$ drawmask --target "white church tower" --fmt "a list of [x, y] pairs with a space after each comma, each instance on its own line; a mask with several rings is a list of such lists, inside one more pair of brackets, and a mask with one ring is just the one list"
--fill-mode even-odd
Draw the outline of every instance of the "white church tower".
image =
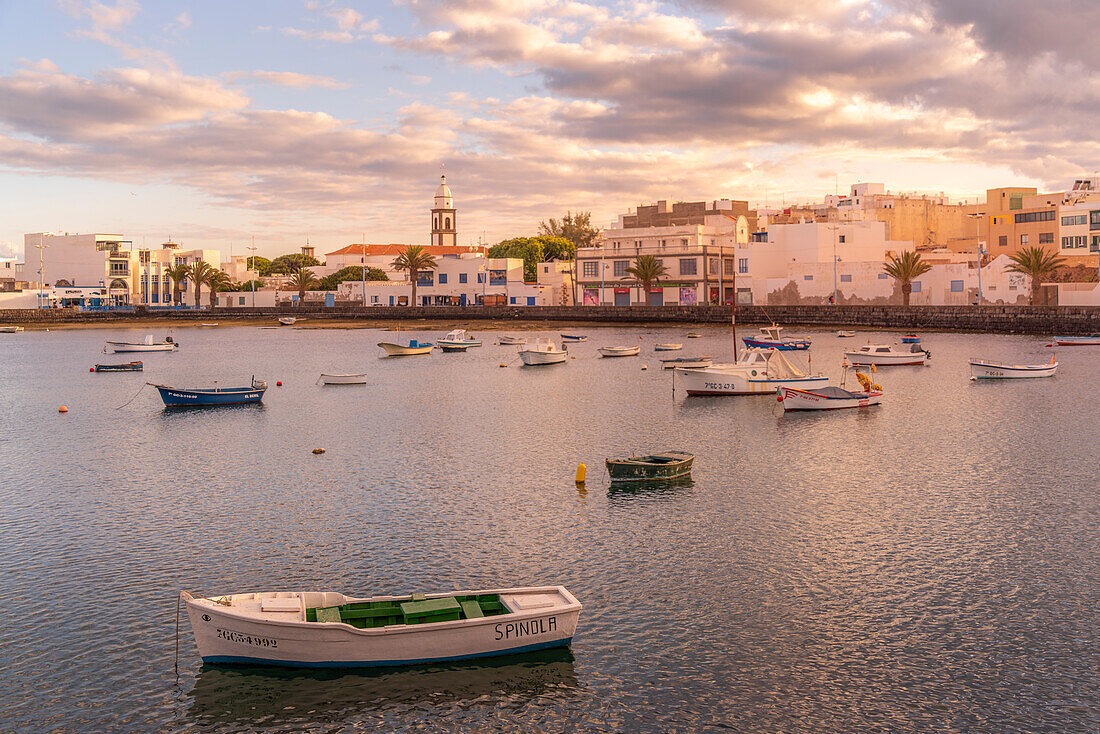
[[456, 224], [456, 212], [451, 191], [446, 182], [446, 176], [442, 173], [440, 184], [435, 193], [434, 204], [432, 211], [431, 245], [457, 246]]

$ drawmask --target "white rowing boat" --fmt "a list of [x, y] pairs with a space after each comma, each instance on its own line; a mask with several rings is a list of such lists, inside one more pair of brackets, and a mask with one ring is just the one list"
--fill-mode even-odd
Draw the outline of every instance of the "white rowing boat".
[[890, 345], [876, 345], [866, 344], [857, 350], [845, 351], [845, 358], [854, 365], [875, 365], [879, 366], [894, 365], [923, 365], [930, 357], [930, 353], [918, 344], [908, 344], [909, 349], [896, 349]]
[[1059, 363], [1052, 358], [1051, 363], [1032, 365], [1010, 364], [978, 359], [971, 359], [969, 363], [972, 375], [971, 380], [988, 379], [1019, 379], [1053, 377], [1056, 372]]
[[687, 369], [700, 369], [707, 368], [712, 366], [712, 357], [685, 357], [666, 359], [660, 360], [664, 369], [673, 369], [677, 367]]
[[520, 653], [569, 645], [576, 630], [582, 605], [562, 585], [393, 596], [352, 597], [336, 592], [268, 592], [199, 597], [181, 591], [203, 662], [308, 667], [366, 667], [435, 663]]
[[675, 351], [682, 350], [683, 346], [682, 343], [665, 343], [663, 344], [659, 343], [654, 346], [654, 351]]
[[0, 326], [0, 333], [18, 333], [24, 331], [24, 327], [20, 326], [4, 325], [6, 326]]
[[499, 345], [525, 345], [527, 342], [527, 338], [508, 335], [500, 336]]
[[640, 346], [614, 346], [612, 347], [605, 347], [597, 348], [602, 357], [618, 357], [637, 356], [640, 352]]
[[329, 374], [321, 373], [319, 380], [323, 385], [353, 385], [366, 384], [367, 380], [367, 375], [362, 373], [344, 374]]
[[160, 342], [153, 342], [153, 335], [147, 335], [144, 341], [136, 343], [119, 341], [105, 340], [106, 347], [110, 348], [112, 352], [117, 353], [140, 352], [169, 352], [178, 349], [179, 344], [170, 337], [165, 337], [164, 341]]
[[518, 353], [525, 366], [539, 366], [564, 363], [568, 357], [568, 352], [556, 346], [550, 339], [538, 337], [533, 344], [528, 344], [518, 351]]
[[880, 404], [883, 394], [881, 390], [869, 390], [865, 392], [852, 392], [836, 386], [827, 386], [822, 388], [802, 389], [787, 387], [779, 388], [779, 401], [785, 411], [829, 410], [851, 408], [861, 408]]
[[384, 349], [388, 356], [409, 356], [426, 355], [431, 353], [434, 346], [432, 343], [422, 343], [415, 339], [410, 341], [407, 346], [394, 343], [381, 342], [377, 345]]

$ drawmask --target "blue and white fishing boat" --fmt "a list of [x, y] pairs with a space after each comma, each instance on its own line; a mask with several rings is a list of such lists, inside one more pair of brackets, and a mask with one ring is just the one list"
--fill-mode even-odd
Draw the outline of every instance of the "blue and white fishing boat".
[[461, 328], [450, 331], [442, 338], [436, 341], [436, 345], [441, 348], [452, 347], [457, 347], [464, 348], [482, 346], [482, 341], [476, 338], [466, 330]]
[[917, 335], [912, 333], [904, 335], [901, 339], [901, 343], [906, 344], [917, 344], [921, 343], [921, 338]]
[[1058, 363], [1052, 355], [1051, 362], [1044, 364], [1013, 364], [1005, 362], [979, 359], [971, 359], [969, 363], [972, 375], [971, 380], [990, 379], [1020, 379], [1053, 377], [1057, 371]]
[[218, 387], [202, 389], [184, 389], [163, 385], [147, 383], [157, 388], [166, 407], [204, 407], [260, 403], [267, 388], [267, 382], [253, 377], [251, 386], [245, 387], [222, 388]]
[[588, 335], [572, 334], [561, 333], [560, 336], [563, 343], [578, 343], [588, 341]]
[[783, 327], [773, 324], [771, 326], [761, 328], [759, 335], [752, 337], [744, 337], [743, 342], [747, 347], [766, 348], [771, 348], [783, 351], [802, 350], [810, 349], [811, 341], [803, 338], [783, 337], [780, 333]]

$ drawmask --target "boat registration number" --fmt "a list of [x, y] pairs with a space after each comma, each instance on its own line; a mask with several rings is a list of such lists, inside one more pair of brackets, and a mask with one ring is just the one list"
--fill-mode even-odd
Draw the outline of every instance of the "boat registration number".
[[273, 648], [277, 648], [277, 640], [270, 638], [251, 635], [234, 631], [216, 628], [216, 634], [217, 638], [236, 643], [253, 645], [258, 647]]

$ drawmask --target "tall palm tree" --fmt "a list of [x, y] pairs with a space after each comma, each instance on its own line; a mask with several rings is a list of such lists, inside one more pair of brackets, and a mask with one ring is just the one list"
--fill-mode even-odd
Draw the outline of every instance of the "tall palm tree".
[[1066, 263], [1065, 259], [1040, 247], [1036, 246], [1023, 249], [1009, 256], [1012, 263], [1006, 267], [1007, 271], [1028, 275], [1030, 279], [1030, 305], [1036, 305], [1043, 280], [1051, 276]]
[[213, 269], [206, 281], [209, 291], [209, 306], [213, 309], [216, 305], [216, 296], [218, 292], [225, 292], [231, 290], [233, 286], [231, 278], [223, 271], [217, 269]]
[[292, 274], [289, 283], [290, 286], [297, 289], [299, 293], [299, 306], [304, 303], [306, 291], [319, 284], [318, 280], [311, 271], [305, 268], [301, 268]]
[[652, 255], [639, 255], [633, 265], [627, 268], [626, 272], [638, 280], [645, 295], [638, 300], [644, 305], [648, 305], [648, 297], [652, 284], [659, 281], [662, 277], [667, 276], [668, 272], [664, 264]]
[[201, 289], [208, 281], [215, 269], [208, 263], [204, 260], [200, 259], [188, 267], [188, 279], [193, 283], [195, 288], [194, 297], [195, 306], [200, 306]]
[[393, 261], [392, 266], [395, 270], [408, 272], [411, 283], [411, 305], [416, 305], [416, 292], [418, 273], [422, 270], [429, 270], [437, 267], [436, 259], [420, 246], [413, 245], [400, 252], [397, 258]]
[[889, 262], [883, 266], [886, 273], [901, 285], [904, 306], [909, 306], [913, 280], [928, 272], [931, 268], [930, 264], [922, 260], [920, 255], [914, 251], [903, 251], [900, 258], [891, 254]]
[[178, 305], [182, 299], [181, 284], [188, 277], [189, 269], [186, 265], [178, 264], [164, 270], [164, 274], [168, 276], [173, 285], [173, 302]]

